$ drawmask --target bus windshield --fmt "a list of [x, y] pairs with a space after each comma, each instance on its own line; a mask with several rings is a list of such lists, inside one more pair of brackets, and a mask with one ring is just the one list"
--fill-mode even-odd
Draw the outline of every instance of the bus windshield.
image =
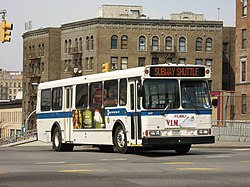
[[180, 84], [181, 88], [181, 103], [183, 108], [186, 109], [211, 109], [211, 103], [209, 97], [209, 93], [207, 83], [204, 81], [190, 81], [182, 80]]
[[176, 109], [180, 107], [179, 90], [178, 86], [178, 82], [175, 78], [175, 80], [169, 79], [161, 80], [157, 79], [159, 80], [145, 80], [144, 83], [144, 88], [145, 94], [143, 98], [143, 107], [146, 109]]
[[156, 80], [148, 80], [150, 79], [144, 81], [144, 88], [143, 107], [146, 109], [177, 109], [181, 107], [184, 109], [203, 109], [203, 110], [207, 109], [211, 109], [211, 103], [209, 97], [209, 93], [207, 83], [204, 81], [200, 81], [180, 80], [180, 91], [179, 88], [179, 84], [178, 80], [174, 79]]

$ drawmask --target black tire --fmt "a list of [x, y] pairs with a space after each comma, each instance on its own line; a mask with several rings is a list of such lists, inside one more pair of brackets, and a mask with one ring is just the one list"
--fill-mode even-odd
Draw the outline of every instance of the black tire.
[[54, 150], [59, 152], [66, 151], [72, 151], [74, 147], [74, 145], [72, 144], [63, 144], [62, 141], [62, 137], [60, 129], [57, 126], [54, 130], [52, 138], [53, 145], [52, 146]]
[[123, 154], [128, 152], [127, 141], [126, 134], [124, 130], [121, 126], [118, 126], [115, 131], [114, 140], [114, 144], [115, 148], [118, 153], [122, 153]]
[[184, 144], [182, 145], [177, 145], [174, 147], [174, 151], [175, 150], [177, 154], [182, 155], [183, 155], [189, 152], [191, 148], [191, 144]]

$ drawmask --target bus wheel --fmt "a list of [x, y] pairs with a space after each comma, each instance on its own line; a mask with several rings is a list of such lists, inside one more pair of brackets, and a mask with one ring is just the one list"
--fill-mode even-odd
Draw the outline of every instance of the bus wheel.
[[122, 127], [120, 126], [118, 126], [115, 132], [114, 139], [114, 145], [118, 153], [126, 153], [128, 150], [127, 144], [127, 140], [126, 135]]
[[176, 145], [174, 148], [174, 149], [178, 155], [179, 154], [182, 155], [187, 153], [187, 151], [188, 153], [191, 148], [191, 144], [184, 144], [182, 145]]
[[57, 151], [64, 151], [64, 145], [62, 144], [62, 140], [61, 133], [58, 127], [56, 127], [53, 133], [52, 142], [53, 140], [53, 149], [55, 149]]

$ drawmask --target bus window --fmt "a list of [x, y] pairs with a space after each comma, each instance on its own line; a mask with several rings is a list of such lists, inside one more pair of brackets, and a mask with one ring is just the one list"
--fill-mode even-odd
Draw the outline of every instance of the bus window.
[[72, 88], [70, 87], [65, 88], [66, 90], [66, 107], [67, 109], [72, 108]]
[[88, 106], [88, 84], [79, 84], [81, 85], [77, 85], [76, 88], [76, 108], [87, 108]]
[[176, 109], [180, 107], [180, 104], [178, 82], [177, 80], [145, 80], [144, 83], [145, 95], [143, 98], [143, 107], [147, 109], [165, 109], [166, 107], [169, 109]]
[[50, 111], [51, 105], [51, 90], [49, 89], [45, 90], [42, 90], [41, 93], [41, 111]]
[[118, 96], [118, 81], [116, 80], [111, 80], [109, 81], [105, 81], [104, 84], [104, 92], [105, 90], [104, 97], [104, 106], [110, 107], [111, 106], [117, 106]]
[[136, 109], [134, 107], [134, 85], [132, 84], [130, 84], [130, 102], [131, 106], [130, 109], [132, 110]]
[[62, 108], [62, 88], [56, 88], [52, 89], [52, 110], [61, 110]]
[[120, 80], [119, 95], [119, 105], [121, 106], [125, 106], [127, 103], [127, 81], [126, 79], [122, 79]]
[[96, 83], [91, 83], [90, 86], [90, 107], [99, 107], [99, 109], [102, 105], [102, 82], [94, 82]]

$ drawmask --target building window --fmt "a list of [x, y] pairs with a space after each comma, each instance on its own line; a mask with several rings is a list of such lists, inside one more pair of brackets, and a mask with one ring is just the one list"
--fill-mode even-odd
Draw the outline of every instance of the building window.
[[117, 70], [118, 68], [118, 57], [111, 57], [111, 70]]
[[196, 51], [202, 51], [202, 38], [197, 38], [196, 41]]
[[68, 53], [71, 54], [72, 52], [72, 46], [71, 39], [69, 39], [69, 44], [67, 45], [69, 45], [68, 49]]
[[68, 48], [66, 47], [68, 47], [67, 44], [68, 46], [67, 40], [65, 40], [64, 47], [64, 53], [67, 53]]
[[186, 50], [186, 38], [184, 37], [180, 37], [179, 40], [179, 52], [185, 52]]
[[247, 14], [247, 6], [248, 0], [242, 0], [242, 16], [246, 16]]
[[159, 38], [156, 36], [155, 35], [152, 39], [152, 50], [155, 51], [159, 50]]
[[246, 61], [244, 60], [245, 61], [241, 61], [241, 81], [244, 82], [246, 81]]
[[165, 43], [165, 50], [168, 51], [173, 51], [172, 46], [172, 37], [168, 36], [167, 38], [166, 36]]
[[86, 50], [89, 50], [90, 46], [89, 45], [90, 40], [88, 36], [86, 38]]
[[152, 60], [152, 65], [156, 65], [159, 64], [159, 58], [157, 57], [153, 57]]
[[128, 57], [122, 57], [121, 60], [121, 69], [123, 70], [128, 68]]
[[114, 34], [111, 38], [111, 49], [117, 49], [117, 41], [118, 37], [115, 35]]
[[247, 112], [247, 99], [246, 94], [241, 94], [241, 101], [242, 109], [241, 113], [244, 114], [248, 113]]
[[195, 59], [195, 65], [202, 65], [202, 59]]
[[92, 50], [94, 49], [94, 40], [92, 35], [90, 38], [90, 42], [89, 49]]
[[242, 49], [246, 49], [247, 40], [246, 35], [247, 31], [248, 30], [244, 29], [242, 31]]
[[224, 54], [228, 54], [229, 49], [229, 45], [228, 42], [223, 42], [223, 52]]
[[41, 63], [41, 73], [44, 73], [44, 63]]
[[206, 52], [212, 52], [212, 39], [211, 38], [207, 38], [206, 41]]
[[91, 58], [86, 58], [86, 65], [85, 69], [88, 70], [93, 70], [93, 57], [89, 57]]
[[145, 66], [145, 59], [147, 58], [143, 57], [139, 57], [138, 60], [138, 67], [143, 66]]
[[64, 71], [68, 71], [68, 62], [69, 61], [65, 60], [64, 65]]
[[205, 61], [205, 65], [211, 67], [212, 67], [212, 59], [206, 59]]
[[76, 37], [75, 42], [75, 48], [74, 52], [78, 52], [78, 39]]
[[82, 44], [82, 38], [80, 38], [79, 41], [79, 51], [82, 51], [82, 46], [83, 42]]
[[179, 60], [179, 64], [185, 64], [186, 60], [185, 58], [180, 58]]
[[128, 49], [128, 36], [125, 35], [121, 37], [121, 49]]
[[144, 36], [140, 36], [139, 39], [139, 50], [145, 51], [146, 49], [146, 37]]

